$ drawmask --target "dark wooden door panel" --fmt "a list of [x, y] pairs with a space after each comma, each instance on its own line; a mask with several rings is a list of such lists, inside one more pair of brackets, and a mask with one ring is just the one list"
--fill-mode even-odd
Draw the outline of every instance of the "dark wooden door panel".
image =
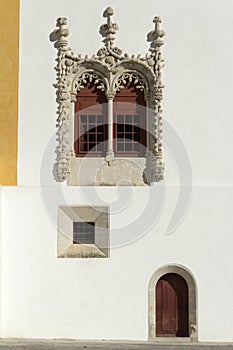
[[167, 274], [160, 279], [157, 284], [156, 289], [156, 336], [171, 336], [175, 337], [179, 336], [184, 337], [188, 336], [188, 289], [187, 285], [185, 281], [181, 276], [174, 274]]

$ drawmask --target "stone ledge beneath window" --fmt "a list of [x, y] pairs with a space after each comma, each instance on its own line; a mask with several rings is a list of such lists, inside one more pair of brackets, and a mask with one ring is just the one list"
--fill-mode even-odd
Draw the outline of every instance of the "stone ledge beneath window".
[[71, 245], [71, 246], [64, 250], [62, 254], [57, 257], [62, 258], [105, 258], [109, 256], [105, 254], [104, 253], [104, 252], [100, 250], [97, 246], [93, 245], [75, 244]]
[[143, 172], [145, 168], [146, 159], [142, 157], [134, 158], [114, 158], [109, 165], [104, 158], [95, 158], [88, 157], [84, 158], [71, 158], [71, 172], [70, 177], [68, 181], [68, 186], [147, 186], [143, 180]]
[[[102, 207], [94, 206], [96, 207], [78, 206], [59, 206], [57, 213], [57, 258], [105, 258], [109, 257], [109, 218], [108, 207]], [[81, 244], [73, 243], [73, 222], [95, 222], [95, 244]]]

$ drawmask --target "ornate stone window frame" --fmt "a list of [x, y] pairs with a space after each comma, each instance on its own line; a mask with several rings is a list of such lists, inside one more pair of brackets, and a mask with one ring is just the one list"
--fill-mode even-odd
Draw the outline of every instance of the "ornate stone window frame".
[[163, 41], [162, 39], [165, 33], [160, 27], [161, 23], [161, 17], [155, 17], [153, 21], [155, 25], [155, 29], [148, 33], [147, 39], [150, 43], [149, 52], [144, 56], [123, 54], [121, 49], [115, 46], [115, 34], [119, 29], [118, 24], [112, 22], [113, 9], [109, 7], [104, 11], [103, 16], [107, 18], [107, 23], [100, 26], [100, 33], [104, 38], [104, 46], [95, 54], [91, 57], [78, 55], [75, 55], [68, 45], [68, 39], [69, 31], [67, 28], [67, 19], [62, 17], [57, 19], [57, 29], [52, 33], [51, 37], [57, 50], [57, 82], [53, 85], [56, 88], [58, 108], [57, 113], [57, 137], [58, 143], [56, 151], [57, 156], [54, 168], [54, 176], [57, 182], [62, 182], [68, 179], [71, 171], [71, 159], [75, 156], [73, 146], [73, 137], [74, 133], [72, 116], [74, 113], [74, 103], [77, 97], [77, 93], [81, 90], [83, 86], [89, 82], [94, 83], [97, 88], [105, 92], [108, 102], [108, 145], [105, 159], [109, 166], [114, 158], [113, 143], [113, 101], [115, 94], [129, 82], [135, 85], [137, 89], [144, 90], [144, 95], [147, 106], [147, 123], [149, 131], [148, 133], [146, 159], [144, 174], [145, 182], [150, 185], [155, 182], [163, 180], [164, 176], [164, 167], [162, 147], [162, 94], [163, 86], [161, 78], [161, 73], [164, 61], [162, 57], [161, 48]]

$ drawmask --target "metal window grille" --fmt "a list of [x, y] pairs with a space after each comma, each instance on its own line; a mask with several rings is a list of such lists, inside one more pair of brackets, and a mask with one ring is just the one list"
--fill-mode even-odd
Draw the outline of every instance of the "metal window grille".
[[94, 244], [95, 240], [95, 223], [93, 222], [73, 222], [73, 243], [76, 244]]

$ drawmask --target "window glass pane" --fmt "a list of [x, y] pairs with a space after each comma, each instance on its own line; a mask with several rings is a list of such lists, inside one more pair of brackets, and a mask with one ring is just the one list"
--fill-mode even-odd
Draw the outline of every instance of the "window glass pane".
[[117, 143], [117, 150], [120, 151], [124, 151], [124, 144], [122, 143]]
[[123, 133], [118, 133], [117, 135], [117, 139], [124, 139], [125, 134]]
[[95, 117], [97, 116], [93, 115], [89, 115], [88, 118], [88, 122], [91, 123], [95, 123], [96, 122]]
[[140, 134], [135, 134], [134, 136], [134, 140], [138, 142], [140, 142]]
[[98, 133], [103, 133], [104, 131], [104, 125], [101, 125], [96, 128]]
[[140, 144], [138, 143], [134, 143], [134, 151], [135, 151], [139, 152], [140, 150]]
[[139, 125], [140, 123], [140, 116], [138, 115], [134, 115], [134, 124], [135, 124]]
[[96, 145], [95, 143], [89, 143], [89, 150], [92, 151], [90, 150], [95, 151], [95, 149], [94, 149]]
[[132, 132], [133, 129], [131, 128], [133, 128], [132, 125], [130, 125], [126, 124], [125, 127], [125, 131], [128, 132]]
[[133, 140], [134, 139], [134, 135], [132, 134], [125, 134], [125, 140], [126, 138], [125, 142], [132, 142], [130, 141], [128, 140]]
[[93, 132], [94, 130], [92, 129], [95, 129], [96, 125], [94, 124], [89, 124], [89, 132]]
[[117, 115], [117, 123], [124, 123], [124, 115]]
[[118, 124], [117, 127], [117, 132], [124, 132], [124, 125], [122, 124]]
[[97, 142], [103, 142], [104, 140], [103, 135], [101, 134], [97, 134]]
[[90, 134], [89, 137], [89, 141], [91, 142], [95, 142], [96, 140], [96, 134]]
[[82, 123], [86, 123], [87, 121], [87, 117], [88, 116], [84, 115], [79, 116], [81, 117], [81, 121]]
[[126, 123], [132, 124], [132, 115], [126, 115], [125, 118], [125, 123], [128, 124]]
[[132, 151], [132, 143], [126, 143], [125, 146], [125, 151]]
[[139, 134], [140, 134], [141, 130], [142, 131], [144, 130], [139, 127], [135, 126], [134, 129], [135, 132]]
[[97, 118], [97, 122], [98, 124], [102, 124], [103, 122], [103, 115], [98, 115]]

